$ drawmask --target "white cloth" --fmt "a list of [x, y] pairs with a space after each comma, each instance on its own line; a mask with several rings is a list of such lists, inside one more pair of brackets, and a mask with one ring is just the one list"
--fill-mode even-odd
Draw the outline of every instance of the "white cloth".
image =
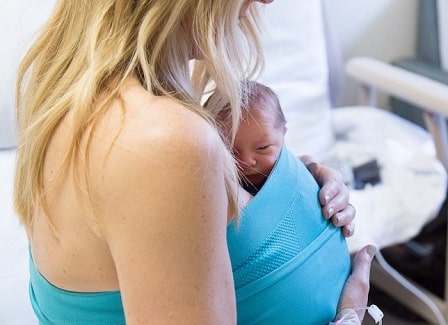
[[334, 128], [338, 139], [328, 155], [336, 158], [351, 167], [356, 166], [371, 159], [376, 158], [380, 167], [381, 183], [373, 186], [368, 186], [362, 190], [351, 190], [351, 201], [357, 210], [355, 235], [348, 239], [350, 251], [355, 252], [367, 244], [374, 244], [379, 248], [406, 241], [418, 234], [423, 226], [437, 214], [444, 200], [446, 193], [447, 175], [442, 165], [435, 157], [435, 150], [430, 135], [422, 129], [385, 111], [369, 107], [349, 107], [334, 110]]

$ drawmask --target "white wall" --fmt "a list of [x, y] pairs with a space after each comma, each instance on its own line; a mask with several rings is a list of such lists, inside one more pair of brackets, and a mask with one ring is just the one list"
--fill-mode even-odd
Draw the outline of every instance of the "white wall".
[[0, 42], [1, 46], [0, 53], [0, 149], [14, 147], [17, 141], [16, 136], [14, 86], [17, 66], [20, 58], [24, 52], [30, 40], [34, 38], [36, 32], [46, 19], [54, 4], [54, 0], [16, 0], [12, 1], [0, 0]]
[[[343, 60], [356, 56], [371, 56], [389, 62], [399, 58], [415, 56], [416, 47], [417, 19], [418, 0], [325, 0], [329, 19], [342, 51]], [[350, 80], [346, 80], [340, 100], [340, 105], [348, 105], [356, 103], [356, 87]], [[380, 95], [378, 106], [385, 107], [389, 106], [386, 97]]]

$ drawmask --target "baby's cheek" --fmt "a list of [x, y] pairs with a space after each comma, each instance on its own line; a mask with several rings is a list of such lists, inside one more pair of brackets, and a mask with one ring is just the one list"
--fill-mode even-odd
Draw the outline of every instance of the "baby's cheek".
[[269, 157], [270, 164], [273, 166], [276, 162], [279, 156], [280, 152], [278, 152], [274, 154]]

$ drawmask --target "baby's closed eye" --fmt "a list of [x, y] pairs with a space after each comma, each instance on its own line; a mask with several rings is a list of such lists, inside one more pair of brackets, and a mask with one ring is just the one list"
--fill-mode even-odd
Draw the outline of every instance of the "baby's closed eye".
[[269, 148], [271, 146], [269, 144], [267, 145], [260, 146], [255, 149], [259, 150], [265, 150]]

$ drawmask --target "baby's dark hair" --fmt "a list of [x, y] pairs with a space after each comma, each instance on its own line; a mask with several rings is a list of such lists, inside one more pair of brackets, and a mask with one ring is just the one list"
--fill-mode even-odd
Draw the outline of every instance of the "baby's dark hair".
[[265, 85], [255, 81], [251, 80], [242, 81], [247, 84], [246, 85], [245, 89], [248, 89], [248, 93], [243, 104], [243, 108], [250, 112], [256, 109], [268, 110], [272, 111], [275, 115], [276, 119], [276, 127], [283, 127], [286, 123], [286, 119], [283, 112], [279, 99], [278, 95], [269, 87]]
[[[269, 87], [253, 80], [243, 80], [241, 88], [243, 92], [242, 109], [250, 112], [256, 109], [269, 110], [275, 114], [276, 122], [276, 127], [283, 127], [287, 122], [285, 117], [277, 94]], [[230, 103], [221, 95], [219, 91], [215, 91], [207, 100], [204, 104], [204, 107], [212, 112], [216, 111], [220, 112], [216, 119], [222, 123], [226, 123], [228, 116], [230, 113]]]

